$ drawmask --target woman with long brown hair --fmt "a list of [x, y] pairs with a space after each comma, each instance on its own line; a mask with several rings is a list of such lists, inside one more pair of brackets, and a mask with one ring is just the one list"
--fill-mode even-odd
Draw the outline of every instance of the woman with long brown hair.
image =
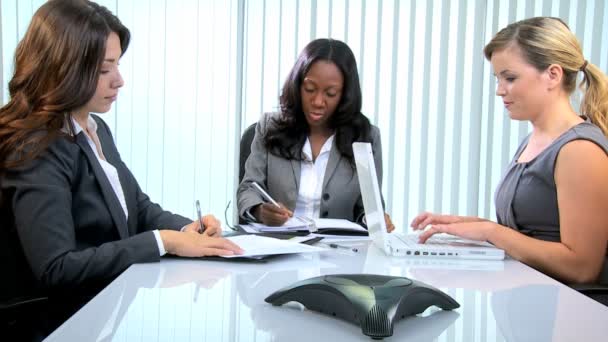
[[187, 256], [227, 255], [241, 252], [237, 245], [221, 237], [220, 223], [211, 214], [203, 217], [204, 233], [199, 235], [199, 222], [168, 212], [149, 200], [121, 159], [107, 125], [97, 116], [89, 113], [104, 113], [109, 111], [123, 83], [117, 64], [129, 45], [130, 33], [120, 20], [104, 7], [86, 0], [50, 0], [38, 9], [16, 51], [13, 76], [9, 83], [10, 101], [0, 109], [0, 234], [3, 277], [1, 299], [13, 299], [34, 294], [49, 296], [64, 293], [94, 293], [134, 263], [158, 261], [164, 253]]

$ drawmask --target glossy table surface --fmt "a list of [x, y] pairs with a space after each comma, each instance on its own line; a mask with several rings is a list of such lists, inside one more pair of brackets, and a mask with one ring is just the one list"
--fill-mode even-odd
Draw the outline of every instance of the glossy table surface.
[[293, 303], [274, 307], [263, 300], [276, 290], [300, 280], [325, 274], [368, 273], [403, 276], [421, 281], [441, 289], [460, 303], [461, 308], [447, 312], [433, 306], [421, 314], [395, 322], [393, 336], [384, 340], [393, 341], [608, 341], [608, 308], [588, 298], [523, 264], [511, 259], [503, 261], [467, 261], [386, 257], [378, 248], [359, 241], [356, 252], [331, 249], [317, 254], [279, 256], [262, 263], [165, 258], [159, 263], [133, 265], [51, 335], [48, 341], [289, 341], [370, 341], [355, 324], [305, 309], [301, 305]]

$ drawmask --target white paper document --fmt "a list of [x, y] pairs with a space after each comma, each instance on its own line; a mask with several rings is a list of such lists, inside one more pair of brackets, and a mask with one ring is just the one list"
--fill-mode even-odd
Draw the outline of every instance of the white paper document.
[[330, 243], [349, 242], [347, 243], [358, 242], [364, 242], [371, 241], [371, 238], [369, 236], [351, 235], [342, 235], [320, 234], [312, 233], [312, 234], [305, 236], [305, 238], [316, 237], [323, 237], [322, 243], [326, 244]]
[[319, 218], [313, 220], [318, 233], [323, 233], [323, 231], [332, 230], [340, 231], [363, 232], [367, 232], [367, 230], [360, 225], [351, 221], [342, 219]]
[[283, 225], [279, 226], [267, 226], [263, 224], [259, 223], [250, 223], [249, 225], [251, 226], [258, 232], [294, 231], [303, 230], [314, 231], [315, 223], [314, 221], [305, 217], [294, 216], [287, 220]]
[[254, 235], [241, 235], [226, 238], [239, 246], [245, 252], [241, 255], [225, 256], [226, 258], [243, 257], [266, 255], [285, 254], [301, 253], [320, 252], [326, 250], [323, 248], [303, 244], [293, 241], [277, 239], [273, 238]]
[[367, 230], [358, 224], [344, 219], [329, 219], [323, 218], [311, 219], [303, 217], [291, 217], [286, 223], [281, 226], [267, 226], [260, 223], [252, 223], [245, 225], [240, 225], [243, 230], [249, 233], [259, 233], [299, 231], [306, 230], [311, 232], [331, 234], [345, 234], [366, 235]]

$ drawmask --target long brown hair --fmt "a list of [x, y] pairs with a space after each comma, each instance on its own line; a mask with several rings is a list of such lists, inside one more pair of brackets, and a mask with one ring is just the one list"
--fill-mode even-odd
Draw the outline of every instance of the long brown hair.
[[552, 64], [556, 64], [562, 67], [564, 74], [562, 86], [570, 95], [576, 88], [576, 78], [579, 71], [583, 71], [584, 79], [579, 86], [584, 92], [584, 97], [581, 103], [580, 114], [588, 116], [592, 122], [600, 128], [604, 134], [608, 137], [608, 78], [598, 67], [585, 60], [579, 41], [566, 24], [560, 18], [542, 17], [536, 17], [523, 20], [510, 24], [497, 33], [493, 39], [485, 46], [484, 51], [485, 57], [490, 60], [493, 52], [507, 48], [512, 44], [516, 44], [523, 51], [523, 55], [527, 62], [540, 71], [544, 71]]
[[25, 35], [18, 45], [15, 53], [14, 66], [14, 74], [9, 83], [10, 101], [0, 109], [0, 171], [21, 165], [33, 159], [46, 150], [50, 143], [60, 135], [62, 129], [67, 121], [69, 129], [73, 134], [69, 113], [84, 106], [94, 95], [98, 81], [100, 68], [104, 58], [107, 39], [111, 32], [116, 32], [120, 38], [122, 53], [126, 51], [130, 38], [130, 32], [108, 9], [93, 2], [85, 0], [50, 0], [40, 7], [34, 15]]

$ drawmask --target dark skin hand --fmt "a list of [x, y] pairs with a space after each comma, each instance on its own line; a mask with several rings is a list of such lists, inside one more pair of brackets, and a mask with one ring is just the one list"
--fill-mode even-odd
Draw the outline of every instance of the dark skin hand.
[[279, 203], [279, 207], [269, 203], [265, 203], [258, 205], [254, 208], [253, 213], [257, 221], [262, 223], [268, 226], [280, 226], [284, 224], [289, 218], [293, 216], [293, 212], [287, 209], [283, 204]]
[[394, 224], [393, 224], [389, 214], [385, 213], [384, 216], [387, 229], [390, 234], [395, 228]]
[[[283, 204], [279, 203], [280, 207], [279, 208], [272, 204], [268, 203], [264, 203], [254, 207], [253, 214], [258, 222], [260, 222], [268, 226], [280, 226], [284, 224], [289, 218], [293, 216], [293, 212], [285, 208]], [[393, 231], [395, 227], [389, 215], [386, 212], [384, 215], [387, 229], [389, 233]]]

